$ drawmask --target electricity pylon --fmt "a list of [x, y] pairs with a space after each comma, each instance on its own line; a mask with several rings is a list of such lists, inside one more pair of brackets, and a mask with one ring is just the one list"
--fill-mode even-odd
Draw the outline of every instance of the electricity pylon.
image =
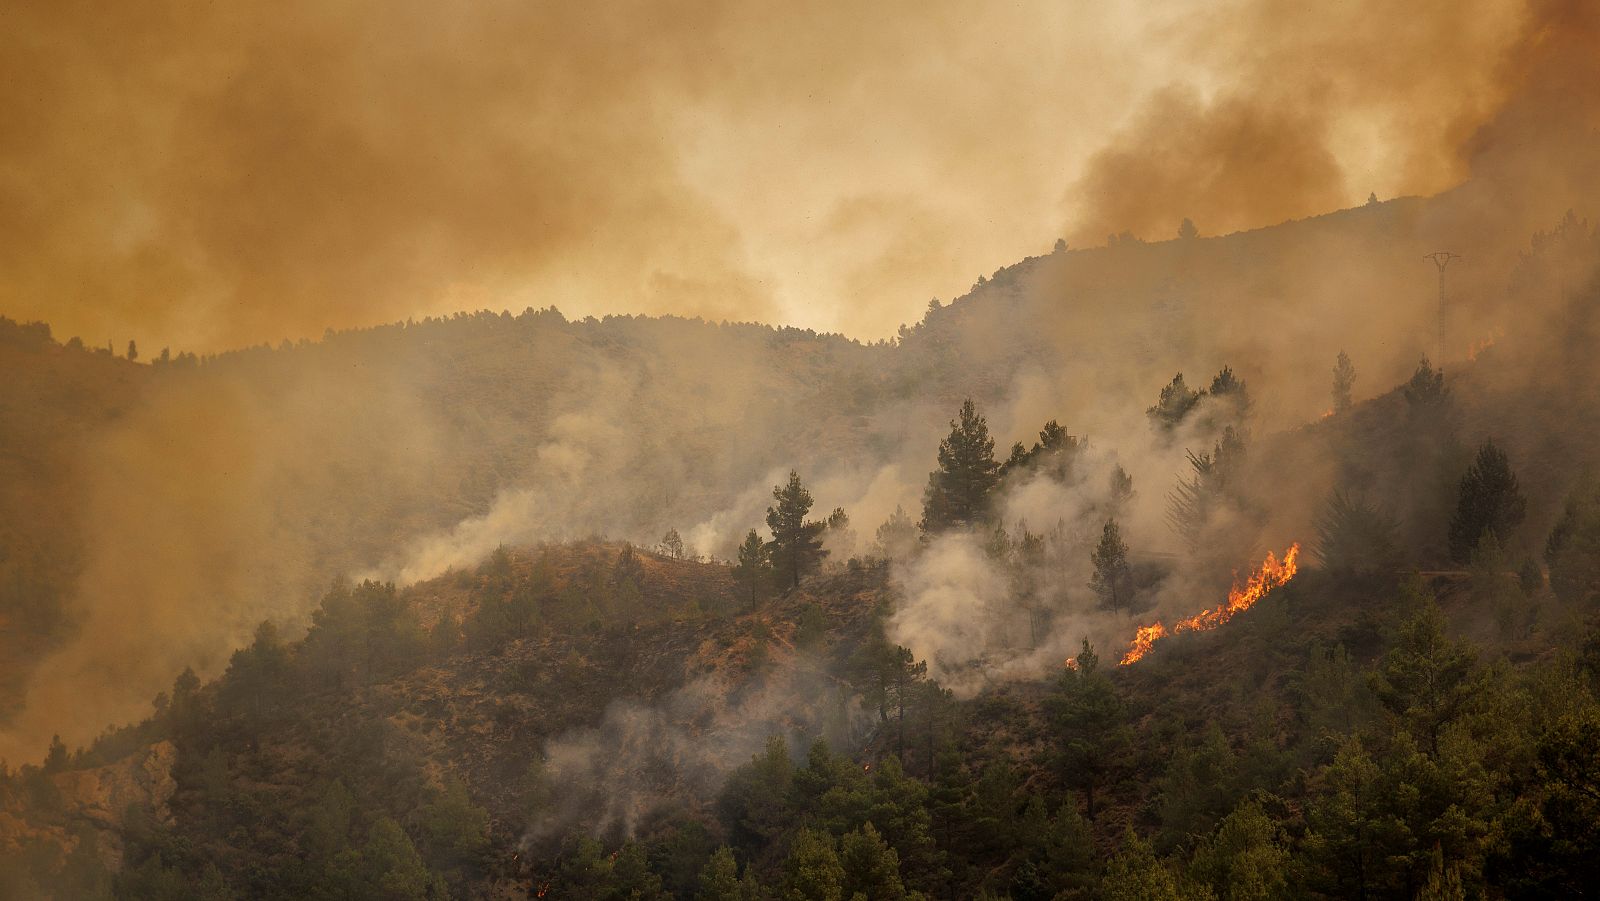
[[1436, 266], [1438, 274], [1438, 342], [1436, 367], [1444, 366], [1445, 334], [1445, 271], [1451, 262], [1464, 259], [1458, 255], [1450, 252], [1442, 251], [1424, 255], [1424, 259], [1431, 260]]

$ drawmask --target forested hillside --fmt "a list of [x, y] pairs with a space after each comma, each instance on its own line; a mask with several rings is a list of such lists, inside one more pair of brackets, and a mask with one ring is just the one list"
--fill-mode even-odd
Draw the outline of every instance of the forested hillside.
[[[1328, 409], [1327, 368], [1341, 350], [1357, 362], [1359, 400], [1404, 380], [1433, 343], [1434, 274], [1419, 253], [1456, 235], [1459, 208], [1500, 209], [1497, 228], [1471, 234], [1473, 275], [1452, 281], [1446, 369], [1491, 341], [1507, 375], [1462, 388], [1463, 440], [1469, 444], [1493, 432], [1512, 448], [1571, 461], [1582, 445], [1568, 429], [1498, 427], [1498, 415], [1532, 415], [1535, 404], [1575, 402], [1525, 379], [1591, 385], [1582, 353], [1526, 368], [1548, 334], [1582, 335], [1561, 320], [1593, 251], [1587, 223], [1510, 205], [1505, 186], [1489, 181], [1437, 198], [1388, 201], [1251, 233], [1057, 251], [998, 271], [952, 303], [936, 303], [894, 343], [868, 344], [786, 328], [629, 317], [569, 321], [553, 310], [474, 314], [330, 334], [322, 340], [204, 357], [147, 348], [139, 365], [71, 340], [57, 345], [37, 326], [11, 326], [2, 350], [6, 457], [30, 474], [7, 482], [4, 522], [39, 524], [5, 546], [14, 602], [7, 607], [4, 755], [26, 759], [56, 730], [82, 739], [143, 709], [149, 693], [186, 665], [213, 674], [264, 615], [304, 624], [312, 598], [336, 574], [415, 580], [472, 562], [500, 543], [602, 534], [648, 544], [675, 527], [696, 552], [730, 558], [776, 476], [801, 463], [827, 506], [848, 506], [868, 528], [917, 498], [927, 448], [950, 410], [968, 395], [985, 406], [1005, 446], [1052, 417], [1118, 461], [1141, 485], [1136, 529], [1146, 550], [1174, 550], [1163, 523], [1165, 487], [1185, 470], [1188, 436], [1153, 441], [1141, 412], [1176, 370], [1200, 387], [1224, 366], [1251, 387], [1253, 440], [1265, 443]], [[1270, 508], [1287, 528], [1241, 538], [1279, 546], [1302, 533], [1331, 478], [1319, 459], [1307, 484]], [[1550, 516], [1566, 486], [1553, 484], [1534, 509]], [[1557, 229], [1530, 246], [1522, 220]], [[111, 680], [93, 662], [109, 656], [127, 662]], [[127, 614], [146, 624], [138, 635], [120, 627]], [[1383, 328], [1357, 328], [1375, 315]]]
[[[885, 343], [755, 325], [628, 317], [570, 321], [552, 308], [403, 323], [212, 356], [93, 349], [8, 320], [0, 347], [4, 490], [5, 803], [0, 818], [7, 890], [18, 897], [854, 897], [1239, 897], [1548, 897], [1593, 878], [1595, 526], [1595, 230], [1574, 215], [1495, 247], [1490, 275], [1459, 287], [1439, 362], [1430, 271], [1420, 292], [1399, 272], [1467, 194], [1364, 207], [1254, 233], [1057, 251], [1000, 271]], [[1328, 328], [1354, 291], [1397, 309], [1384, 329]], [[1371, 258], [1389, 261], [1359, 276], [1306, 287], [1305, 276]]]

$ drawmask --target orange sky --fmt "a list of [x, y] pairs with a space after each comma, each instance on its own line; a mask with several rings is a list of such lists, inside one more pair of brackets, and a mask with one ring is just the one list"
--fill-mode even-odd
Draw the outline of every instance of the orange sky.
[[1523, 0], [1308, 5], [1287, 0], [1124, 2], [645, 3], [397, 2], [218, 4], [169, 0], [134, 5], [24, 0], [0, 8], [0, 315], [51, 321], [58, 337], [206, 351], [451, 310], [556, 305], [570, 316], [631, 311], [779, 321], [877, 339], [920, 317], [929, 297], [953, 298], [994, 268], [1047, 250], [1058, 236], [1086, 245], [1122, 229], [1164, 239], [1189, 215], [1206, 235], [1267, 224], [1381, 196], [1440, 190], [1465, 176], [1458, 149], [1502, 98], [1500, 58], [1521, 28]]

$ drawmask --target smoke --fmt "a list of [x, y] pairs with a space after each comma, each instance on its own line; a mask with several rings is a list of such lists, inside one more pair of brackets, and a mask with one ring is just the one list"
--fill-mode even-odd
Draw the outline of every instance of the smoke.
[[1128, 231], [1146, 240], [1173, 237], [1182, 218], [1190, 216], [1204, 234], [1224, 234], [1354, 205], [1368, 195], [1432, 194], [1457, 184], [1468, 174], [1464, 140], [1495, 114], [1511, 89], [1504, 72], [1492, 62], [1506, 55], [1518, 38], [1527, 4], [1519, 0], [1412, 3], [1354, 2], [1306, 7], [1277, 0], [1264, 0], [1199, 13], [1174, 38], [1204, 73], [1155, 90], [1121, 131], [1089, 160], [1067, 196], [1069, 241], [1097, 243], [1109, 233]]
[[870, 718], [857, 699], [827, 675], [794, 658], [785, 658], [752, 687], [740, 688], [711, 675], [694, 680], [655, 703], [619, 699], [608, 706], [597, 725], [567, 732], [548, 741], [542, 751], [548, 793], [524, 836], [524, 843], [539, 843], [578, 827], [595, 834], [632, 836], [644, 817], [669, 802], [709, 802], [733, 769], [749, 761], [773, 735], [786, 739], [825, 738], [835, 747], [850, 747]]
[[[0, 309], [53, 322], [61, 334], [207, 350], [464, 308], [557, 304], [571, 312], [664, 312], [803, 324], [877, 337], [916, 317], [929, 295], [953, 296], [994, 264], [1048, 244], [1064, 221], [1075, 243], [1130, 229], [1145, 238], [1170, 234], [1190, 215], [1208, 235], [1322, 211], [1366, 196], [1437, 191], [1467, 174], [1461, 144], [1518, 84], [1542, 75], [1530, 59], [1561, 41], [1582, 49], [1581, 3], [1499, 1], [1326, 4], [1310, 10], [1279, 0], [1075, 6], [1037, 2], [981, 7], [958, 3], [818, 4], [627, 4], [602, 10], [504, 0], [449, 8], [427, 3], [277, 4], [270, 11], [170, 0], [112, 13], [82, 2], [8, 4], [0, 34], [0, 266]], [[1525, 33], [1521, 56], [1495, 66]]]

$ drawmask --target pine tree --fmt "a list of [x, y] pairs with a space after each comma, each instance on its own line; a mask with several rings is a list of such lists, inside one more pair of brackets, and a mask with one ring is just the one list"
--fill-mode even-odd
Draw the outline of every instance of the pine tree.
[[1487, 530], [1493, 532], [1502, 542], [1509, 538], [1511, 530], [1523, 521], [1527, 502], [1520, 492], [1516, 476], [1511, 470], [1506, 454], [1490, 442], [1484, 442], [1460, 484], [1457, 508], [1450, 522], [1449, 535], [1449, 548], [1452, 559], [1458, 562], [1467, 562], [1481, 535]]
[[1189, 872], [1190, 877], [1200, 880], [1215, 892], [1215, 897], [1235, 901], [1270, 901], [1284, 896], [1288, 883], [1289, 855], [1281, 828], [1268, 817], [1257, 802], [1247, 799], [1224, 818], [1215, 833], [1203, 839], [1195, 850]]
[[1183, 375], [1179, 371], [1168, 385], [1161, 389], [1157, 404], [1147, 410], [1147, 416], [1158, 429], [1169, 432], [1177, 427], [1199, 402], [1200, 394], [1188, 388]]
[[925, 534], [935, 534], [949, 529], [971, 527], [983, 521], [988, 516], [989, 498], [997, 483], [999, 466], [993, 457], [994, 443], [984, 418], [978, 414], [972, 400], [968, 399], [962, 405], [958, 420], [951, 421], [951, 433], [941, 443], [938, 453], [938, 469], [930, 473], [924, 500], [923, 518], [920, 525]]
[[787, 484], [774, 487], [773, 494], [776, 505], [767, 509], [766, 522], [773, 535], [769, 552], [777, 582], [784, 589], [798, 586], [802, 577], [813, 569], [827, 553], [821, 546], [820, 536], [826, 524], [820, 522], [808, 522], [805, 517], [813, 504], [813, 498], [801, 482], [797, 472], [792, 471]]
[[1101, 898], [1105, 901], [1179, 901], [1180, 895], [1173, 875], [1156, 856], [1148, 843], [1129, 830], [1124, 836], [1122, 850], [1110, 861], [1102, 887]]
[[1403, 386], [1403, 394], [1408, 404], [1408, 409], [1413, 419], [1426, 421], [1439, 415], [1448, 406], [1450, 394], [1442, 370], [1435, 370], [1426, 356], [1423, 356], [1411, 379]]
[[1251, 407], [1248, 391], [1245, 382], [1236, 376], [1230, 366], [1224, 366], [1214, 377], [1205, 395], [1214, 402], [1225, 402], [1236, 419], [1242, 419], [1248, 415]]
[[772, 574], [769, 546], [763, 541], [755, 529], [750, 529], [737, 552], [737, 562], [733, 569], [734, 578], [747, 594], [749, 605], [753, 608], [758, 600], [761, 589], [770, 581]]
[[1050, 420], [1040, 431], [1039, 438], [1030, 449], [1019, 442], [1014, 444], [1007, 460], [1000, 466], [999, 473], [1002, 478], [1024, 470], [1047, 475], [1059, 481], [1064, 481], [1070, 476], [1072, 465], [1082, 444], [1080, 439], [1070, 434], [1054, 420]]
[[1450, 639], [1446, 634], [1444, 617], [1430, 598], [1417, 613], [1401, 625], [1395, 644], [1371, 675], [1372, 688], [1382, 705], [1429, 753], [1438, 754], [1440, 736], [1447, 727], [1468, 713], [1481, 694], [1482, 682], [1475, 672], [1476, 652], [1468, 644]]
[[421, 829], [429, 863], [444, 870], [456, 870], [477, 863], [489, 845], [489, 814], [485, 809], [473, 803], [463, 782], [456, 778], [446, 778], [442, 793], [419, 811]]
[[833, 838], [828, 833], [810, 828], [803, 828], [796, 835], [785, 863], [784, 901], [842, 901], [845, 873], [835, 848]]
[[1199, 550], [1206, 537], [1206, 529], [1218, 507], [1232, 498], [1230, 488], [1243, 463], [1245, 451], [1242, 436], [1232, 426], [1228, 425], [1210, 453], [1186, 451], [1192, 472], [1191, 478], [1180, 482], [1168, 496], [1168, 524], [1185, 543], [1191, 552]]
[[1181, 240], [1191, 240], [1198, 237], [1198, 230], [1192, 220], [1184, 217], [1177, 232], [1177, 237]]
[[918, 535], [916, 525], [902, 507], [897, 505], [896, 510], [875, 532], [875, 553], [881, 558], [895, 560], [905, 559], [917, 546]]
[[1586, 482], [1573, 491], [1546, 542], [1545, 554], [1552, 591], [1560, 598], [1570, 603], [1588, 603], [1600, 595], [1600, 483]]
[[1117, 518], [1122, 516], [1135, 495], [1133, 479], [1119, 463], [1113, 467], [1109, 476], [1106, 509], [1108, 517]]
[[674, 560], [684, 560], [686, 555], [684, 542], [676, 529], [672, 527], [663, 537], [661, 543], [662, 550], [667, 557]]
[[368, 840], [361, 852], [363, 881], [373, 890], [375, 896], [396, 901], [427, 901], [432, 876], [405, 831], [392, 818], [384, 817], [375, 822], [370, 831]]
[[1099, 670], [1099, 657], [1086, 639], [1072, 667], [1063, 672], [1051, 702], [1061, 741], [1061, 770], [1069, 784], [1083, 791], [1087, 815], [1092, 821], [1097, 811], [1097, 792], [1118, 765], [1131, 740], [1131, 733], [1125, 720], [1123, 705], [1108, 677]]
[[1436, 845], [1432, 854], [1428, 879], [1416, 896], [1414, 901], [1466, 901], [1467, 896], [1462, 883], [1460, 868], [1454, 863], [1447, 865], [1439, 849]]
[[1128, 561], [1128, 547], [1121, 537], [1119, 527], [1115, 519], [1108, 519], [1104, 524], [1100, 541], [1090, 556], [1094, 571], [1091, 586], [1101, 598], [1101, 605], [1115, 612], [1121, 612], [1127, 610], [1132, 598], [1132, 582], [1131, 571]]
[[713, 854], [701, 873], [699, 890], [695, 897], [697, 901], [745, 901], [741, 888], [737, 863], [731, 849], [723, 845]]
[[844, 896], [889, 901], [900, 901], [908, 896], [900, 875], [900, 861], [897, 852], [887, 844], [871, 822], [867, 822], [860, 828], [841, 837], [839, 855], [844, 875]]
[[904, 761], [907, 712], [918, 700], [926, 681], [927, 665], [925, 661], [918, 661], [911, 650], [892, 643], [877, 634], [868, 638], [855, 653], [850, 662], [851, 680], [861, 694], [864, 703], [877, 708], [881, 724], [887, 728], [893, 716], [896, 735], [896, 756]]
[[849, 516], [842, 506], [833, 510], [824, 522], [824, 542], [832, 556], [850, 559], [855, 556], [857, 538], [855, 530], [851, 526]]
[[1333, 409], [1335, 413], [1343, 413], [1351, 407], [1353, 402], [1353, 389], [1356, 377], [1356, 372], [1352, 362], [1347, 354], [1341, 350], [1338, 355], [1333, 372], [1333, 385], [1332, 389]]
[[1324, 568], [1334, 572], [1349, 574], [1366, 574], [1392, 568], [1398, 562], [1399, 552], [1395, 534], [1397, 525], [1391, 516], [1360, 498], [1336, 488], [1314, 521], [1319, 541], [1313, 550]]

